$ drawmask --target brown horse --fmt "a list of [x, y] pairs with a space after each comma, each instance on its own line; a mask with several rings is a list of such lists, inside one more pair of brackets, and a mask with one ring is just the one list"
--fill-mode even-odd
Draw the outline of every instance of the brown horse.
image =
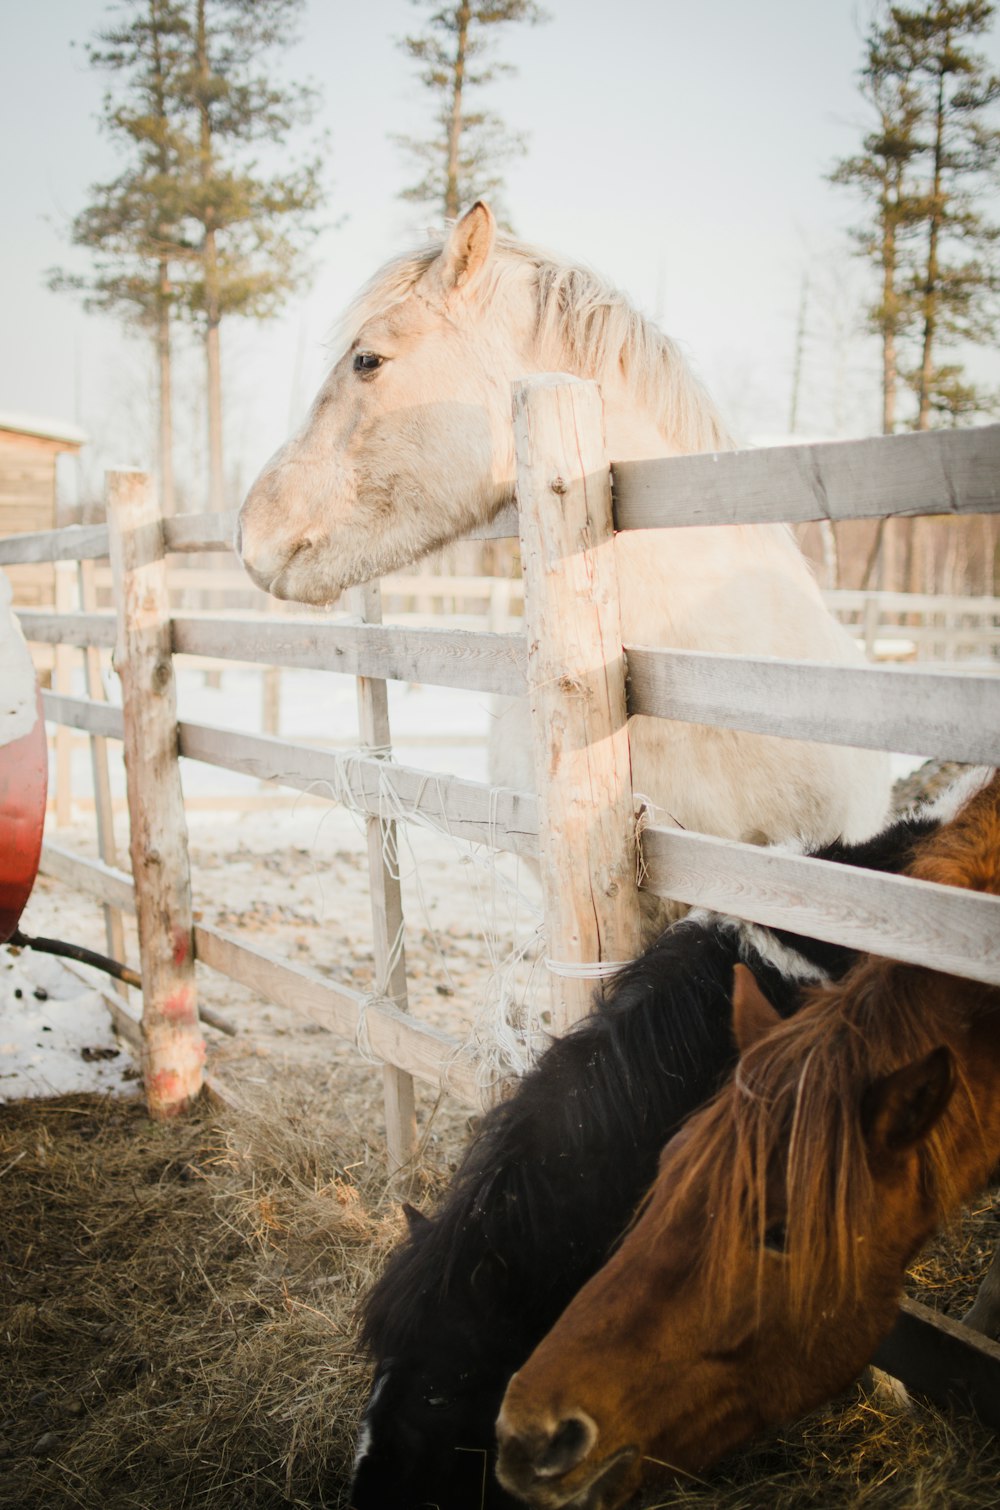
[[[905, 1269], [931, 1232], [987, 1181], [1000, 1159], [1000, 988], [869, 956], [789, 1021], [780, 1023], [749, 973], [736, 967], [734, 1028], [742, 1053], [734, 1080], [665, 1147], [656, 1182], [632, 1231], [607, 1265], [585, 1286], [509, 1385], [498, 1422], [500, 1481], [534, 1506], [608, 1510], [629, 1498], [650, 1463], [692, 1475], [763, 1428], [788, 1420], [828, 1398], [856, 1377], [893, 1324]], [[1000, 776], [994, 775], [946, 826], [925, 841], [907, 873], [922, 879], [1000, 895]]]

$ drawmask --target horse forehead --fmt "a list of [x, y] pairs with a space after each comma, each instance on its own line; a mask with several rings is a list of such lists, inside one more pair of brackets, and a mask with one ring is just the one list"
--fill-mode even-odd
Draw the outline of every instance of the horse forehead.
[[352, 344], [357, 348], [370, 344], [377, 348], [379, 342], [393, 343], [416, 338], [444, 328], [448, 323], [443, 310], [413, 289], [409, 294], [386, 309], [373, 312], [362, 323]]

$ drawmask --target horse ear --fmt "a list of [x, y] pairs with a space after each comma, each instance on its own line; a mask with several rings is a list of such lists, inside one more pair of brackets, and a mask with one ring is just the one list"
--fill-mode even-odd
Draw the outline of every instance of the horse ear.
[[732, 994], [733, 1018], [733, 1030], [739, 1052], [743, 1054], [780, 1023], [782, 1019], [764, 993], [752, 971], [745, 964], [739, 963], [734, 966]]
[[409, 1202], [404, 1201], [401, 1208], [407, 1223], [410, 1236], [414, 1236], [426, 1226], [430, 1225], [430, 1219], [416, 1207]]
[[862, 1101], [862, 1124], [871, 1156], [892, 1156], [908, 1150], [925, 1139], [948, 1105], [954, 1086], [954, 1062], [950, 1050], [943, 1044], [922, 1058], [876, 1080], [865, 1091]]
[[484, 201], [478, 201], [455, 223], [432, 270], [441, 292], [446, 295], [473, 282], [489, 258], [495, 241], [496, 223], [491, 210]]

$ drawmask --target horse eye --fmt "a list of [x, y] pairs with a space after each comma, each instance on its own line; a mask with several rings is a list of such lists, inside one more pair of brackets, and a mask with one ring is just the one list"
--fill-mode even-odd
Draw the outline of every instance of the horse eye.
[[371, 373], [377, 370], [383, 364], [383, 358], [374, 352], [366, 351], [359, 351], [354, 354], [353, 369], [356, 373]]

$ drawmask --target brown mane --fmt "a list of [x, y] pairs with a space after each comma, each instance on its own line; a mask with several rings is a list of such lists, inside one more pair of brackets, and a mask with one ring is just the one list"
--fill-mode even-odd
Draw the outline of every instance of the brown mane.
[[[785, 1170], [786, 1281], [793, 1315], [803, 1322], [816, 1311], [818, 1285], [826, 1307], [858, 1300], [862, 1267], [859, 1239], [872, 1229], [876, 1197], [860, 1113], [864, 1091], [874, 1080], [954, 1039], [963, 1020], [961, 1002], [979, 1002], [990, 989], [869, 955], [832, 988], [816, 988], [807, 1005], [742, 1056], [733, 1081], [692, 1121], [669, 1166], [669, 1188], [651, 1195], [659, 1229], [666, 1230], [696, 1200], [703, 1203], [701, 1274], [705, 1296], [730, 1294], [738, 1265], [744, 1265], [747, 1246], [758, 1253], [758, 1287], [763, 1283], [769, 1195]], [[1000, 776], [994, 775], [953, 820], [925, 842], [907, 874], [921, 879], [1000, 894]], [[957, 1205], [953, 1176], [961, 1133], [979, 1120], [960, 1062], [951, 1106], [920, 1147], [922, 1185], [931, 1211], [937, 1215]]]

